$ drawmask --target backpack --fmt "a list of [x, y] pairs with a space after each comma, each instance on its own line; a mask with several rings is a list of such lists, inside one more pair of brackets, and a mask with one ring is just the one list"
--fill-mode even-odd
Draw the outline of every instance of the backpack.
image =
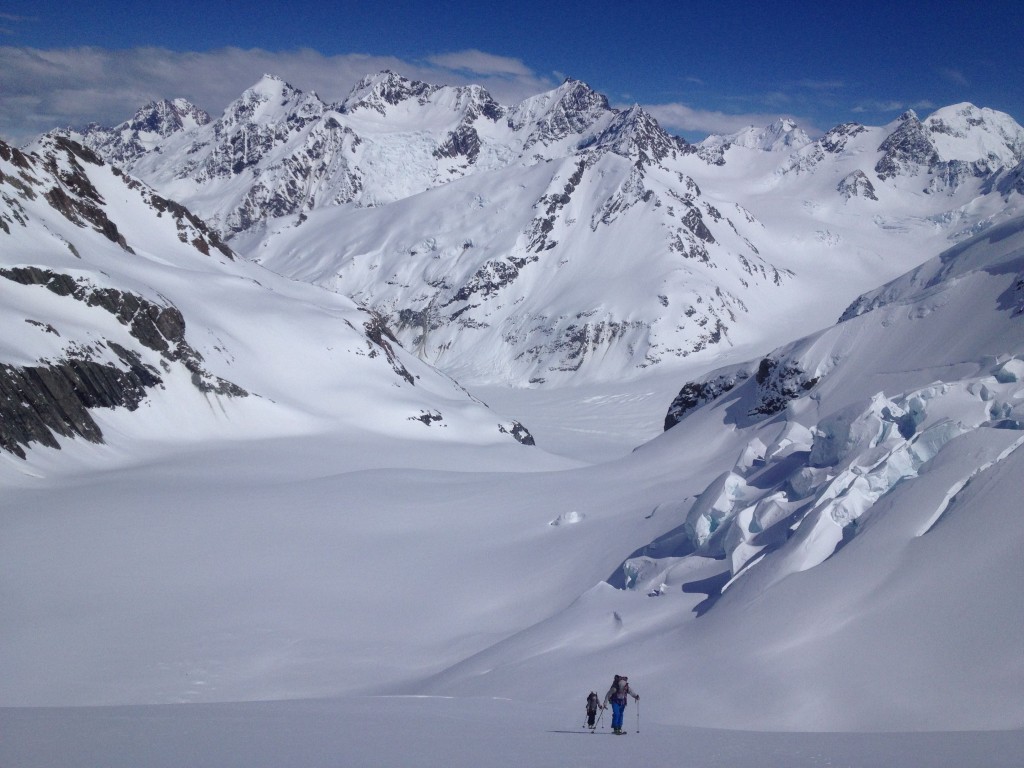
[[628, 682], [623, 678], [616, 674], [612, 684], [609, 698], [624, 702], [626, 698], [629, 689]]

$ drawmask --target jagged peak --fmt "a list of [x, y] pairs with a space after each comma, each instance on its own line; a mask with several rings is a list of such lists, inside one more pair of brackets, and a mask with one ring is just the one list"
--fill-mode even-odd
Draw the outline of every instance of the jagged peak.
[[383, 113], [388, 105], [395, 105], [407, 99], [427, 95], [437, 90], [441, 87], [405, 77], [388, 68], [379, 72], [365, 76], [356, 84], [339, 107], [339, 111], [351, 113], [363, 109], [371, 109]]
[[595, 141], [596, 146], [609, 148], [617, 154], [633, 157], [642, 152], [653, 160], [660, 160], [675, 150], [686, 146], [686, 142], [667, 133], [653, 116], [637, 103], [617, 113], [611, 122]]
[[639, 104], [635, 102], [627, 108], [620, 111], [620, 115], [623, 121], [627, 121], [640, 124], [647, 123], [657, 123], [656, 119], [646, 110]]
[[509, 125], [516, 130], [532, 125], [537, 126], [538, 133], [535, 139], [544, 143], [562, 138], [574, 133], [582, 133], [602, 119], [614, 115], [605, 96], [596, 92], [582, 81], [568, 77], [561, 85], [554, 89], [525, 99], [510, 110]]
[[568, 76], [560, 86], [553, 91], [558, 102], [570, 105], [586, 104], [596, 106], [607, 111], [610, 107], [606, 96], [594, 90], [585, 82]]
[[297, 96], [302, 95], [302, 91], [296, 88], [277, 75], [265, 73], [254, 85], [245, 90], [241, 96], [241, 100], [249, 100], [266, 101], [271, 99], [280, 98], [290, 100]]
[[175, 131], [193, 125], [203, 125], [210, 122], [212, 118], [206, 111], [183, 98], [177, 98], [172, 100], [164, 99], [152, 101], [137, 110], [132, 119], [119, 126], [138, 131], [144, 131], [166, 136]]
[[477, 84], [453, 86], [432, 84], [407, 78], [393, 70], [385, 69], [380, 72], [363, 77], [350, 92], [344, 101], [335, 107], [340, 113], [353, 114], [362, 110], [370, 110], [386, 116], [389, 108], [413, 99], [421, 106], [431, 105], [440, 109], [462, 114], [463, 119], [472, 120], [481, 115], [495, 121], [505, 111], [485, 88]]
[[351, 89], [350, 94], [355, 94], [361, 91], [370, 90], [382, 84], [411, 84], [413, 81], [389, 68], [386, 68], [375, 73], [371, 73], [366, 75]]
[[867, 131], [865, 125], [855, 122], [845, 122], [831, 128], [814, 143], [829, 153], [838, 153], [844, 150], [851, 139]]
[[218, 131], [236, 125], [249, 122], [256, 122], [272, 124], [284, 120], [291, 121], [297, 117], [302, 124], [319, 116], [326, 110], [326, 106], [315, 93], [304, 93], [276, 75], [264, 74], [260, 80], [242, 93], [240, 97], [228, 105], [216, 124]]
[[707, 147], [724, 146], [736, 146], [767, 151], [789, 151], [799, 149], [813, 142], [806, 133], [792, 118], [781, 116], [762, 128], [751, 125], [732, 134], [721, 136], [710, 136], [699, 145]]

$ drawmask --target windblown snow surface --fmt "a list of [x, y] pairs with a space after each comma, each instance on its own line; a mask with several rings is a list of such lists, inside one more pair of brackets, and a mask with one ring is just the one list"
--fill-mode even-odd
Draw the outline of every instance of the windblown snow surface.
[[[857, 301], [831, 327], [746, 362], [673, 374], [548, 390], [535, 399], [496, 389], [478, 393], [491, 409], [400, 349], [396, 355], [418, 381], [413, 387], [380, 356], [368, 357], [352, 302], [245, 265], [163, 249], [148, 228], [119, 222], [134, 254], [25, 203], [28, 219], [44, 220], [52, 241], [4, 239], [3, 265], [45, 264], [181, 305], [209, 368], [253, 393], [242, 400], [200, 393], [173, 372], [137, 411], [94, 409], [105, 443], [60, 438], [61, 450], [34, 446], [25, 459], [0, 453], [0, 766], [597, 765], [610, 761], [683, 766], [1018, 766], [1024, 745], [1024, 524], [1019, 509], [1024, 450], [1024, 219], [993, 227]], [[3, 284], [5, 328], [34, 317], [64, 332], [86, 324], [84, 309], [68, 309], [41, 287]], [[627, 709], [628, 739], [607, 739], [607, 715], [594, 735], [581, 729], [586, 693], [604, 693], [614, 673], [628, 674], [642, 698]], [[539, 446], [522, 446], [496, 428], [514, 417], [535, 431]], [[91, 170], [104, 198], [135, 200], [115, 175]], [[679, 388], [696, 395], [672, 405], [679, 422], [661, 435], [659, 422]], [[20, 331], [0, 341], [6, 362], [23, 363]], [[437, 408], [443, 421], [408, 417]]]

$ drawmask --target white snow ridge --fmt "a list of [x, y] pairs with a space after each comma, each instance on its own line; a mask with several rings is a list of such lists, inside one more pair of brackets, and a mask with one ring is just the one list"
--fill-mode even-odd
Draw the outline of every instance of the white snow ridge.
[[[563, 766], [630, 760], [652, 765], [1018, 766], [1023, 750], [1024, 517], [1019, 513], [1024, 460], [1024, 130], [1009, 116], [963, 103], [875, 128], [846, 122], [813, 140], [789, 120], [692, 145], [667, 133], [639, 106], [619, 111], [579, 80], [511, 106], [479, 88], [436, 86], [386, 72], [366, 77], [343, 103], [331, 106], [269, 74], [214, 118], [180, 99], [153, 102], [120, 127], [48, 134], [23, 150], [0, 145], [0, 766]], [[626, 707], [627, 739], [608, 742], [610, 711], [592, 732], [584, 727], [586, 693], [604, 696], [613, 674], [626, 674], [643, 698]]]

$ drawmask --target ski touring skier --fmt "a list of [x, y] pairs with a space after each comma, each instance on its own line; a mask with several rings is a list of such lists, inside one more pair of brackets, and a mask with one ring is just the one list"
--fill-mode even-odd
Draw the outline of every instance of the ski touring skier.
[[604, 709], [604, 705], [601, 704], [598, 695], [592, 690], [587, 697], [586, 704], [587, 726], [592, 730], [596, 728], [595, 719], [599, 709]]
[[623, 735], [627, 732], [623, 729], [623, 718], [628, 696], [632, 696], [637, 702], [640, 696], [630, 688], [627, 676], [615, 675], [612, 685], [605, 697], [604, 704], [611, 703], [613, 716], [612, 721], [613, 734]]

